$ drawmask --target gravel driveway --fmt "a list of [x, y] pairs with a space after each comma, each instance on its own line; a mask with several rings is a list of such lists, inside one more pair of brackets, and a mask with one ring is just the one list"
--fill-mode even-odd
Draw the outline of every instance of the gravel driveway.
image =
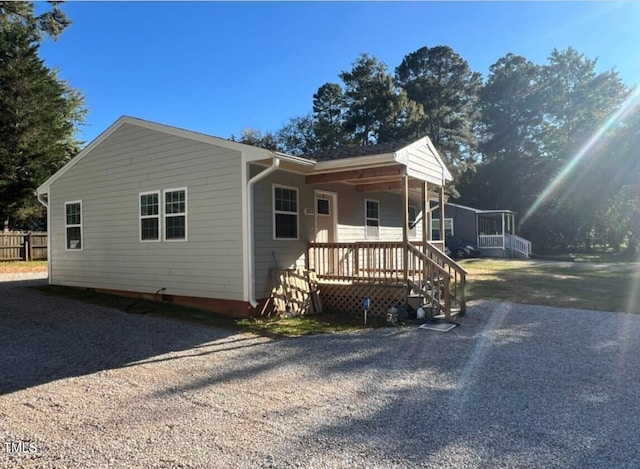
[[164, 468], [183, 467], [458, 467], [622, 468], [640, 466], [640, 410], [637, 397], [640, 389], [640, 316], [487, 302], [473, 303], [458, 328], [446, 334], [409, 328], [376, 330], [274, 340], [131, 314], [44, 295], [27, 287], [38, 280], [0, 283], [0, 467]]

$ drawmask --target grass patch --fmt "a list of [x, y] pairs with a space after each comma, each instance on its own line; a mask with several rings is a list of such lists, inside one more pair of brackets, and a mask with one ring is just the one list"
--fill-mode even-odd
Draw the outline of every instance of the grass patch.
[[471, 300], [476, 299], [489, 299], [519, 303], [609, 311], [624, 311], [640, 313], [640, 263], [595, 263], [584, 260], [580, 262], [561, 262], [548, 260], [482, 259], [464, 260], [461, 265], [469, 272], [467, 298]]
[[328, 312], [319, 315], [286, 317], [282, 317], [250, 319], [243, 319], [238, 321], [239, 325], [253, 332], [277, 336], [293, 337], [303, 335], [348, 331], [352, 331], [370, 327], [380, 327], [384, 325], [382, 320], [378, 318], [369, 318], [367, 326], [363, 325], [363, 318], [334, 312]]
[[43, 261], [0, 261], [0, 273], [13, 273], [36, 272], [47, 272], [47, 260]]
[[[53, 285], [31, 287], [48, 295], [60, 296], [90, 304], [117, 309], [128, 313], [141, 314], [185, 321], [205, 326], [225, 329], [240, 332], [250, 332], [260, 335], [272, 337], [295, 337], [303, 335], [363, 329], [362, 318], [336, 313], [327, 313], [319, 315], [301, 317], [279, 318], [236, 319], [220, 314], [172, 304], [139, 299], [135, 299], [100, 293], [86, 289]], [[380, 320], [370, 320], [368, 328], [382, 325]]]
[[632, 261], [629, 254], [625, 251], [614, 252], [610, 250], [602, 250], [604, 251], [571, 252], [560, 254], [536, 255], [534, 257], [535, 259], [544, 260], [550, 260], [570, 262], [610, 263], [622, 263]]

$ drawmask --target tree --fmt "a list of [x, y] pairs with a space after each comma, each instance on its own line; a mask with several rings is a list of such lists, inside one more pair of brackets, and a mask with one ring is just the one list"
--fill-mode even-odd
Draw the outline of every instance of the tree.
[[620, 210], [607, 210], [613, 199], [626, 182], [615, 182], [622, 156], [620, 141], [625, 139], [620, 122], [610, 116], [615, 116], [628, 91], [614, 71], [595, 72], [596, 63], [570, 48], [561, 52], [554, 50], [544, 66], [535, 65], [524, 58], [509, 54], [496, 62], [480, 95], [480, 106], [482, 113], [483, 134], [480, 147], [483, 157], [475, 175], [467, 177], [461, 189], [464, 201], [483, 207], [497, 207], [515, 210], [526, 219], [520, 232], [533, 241], [539, 251], [561, 249], [571, 246], [589, 246], [594, 242], [603, 242], [605, 230], [601, 228]]
[[316, 132], [316, 126], [312, 115], [291, 118], [277, 133], [276, 138], [278, 143], [278, 147], [284, 152], [296, 156], [310, 155], [326, 148], [320, 148]]
[[613, 190], [608, 200], [608, 204], [600, 208], [597, 215], [597, 231], [602, 238], [617, 251], [624, 244], [629, 255], [633, 257], [638, 253], [640, 246], [640, 160], [638, 153], [640, 146], [640, 90], [636, 88], [628, 93], [623, 106], [620, 111], [620, 122], [610, 139], [615, 143], [615, 149], [610, 160], [607, 177]]
[[511, 209], [523, 215], [534, 202], [538, 194], [544, 189], [545, 179], [539, 173], [541, 169], [541, 127], [543, 119], [541, 67], [520, 56], [507, 54], [490, 67], [490, 72], [486, 82], [479, 94], [480, 123], [481, 133], [478, 147], [482, 158], [474, 171], [467, 171], [457, 185], [466, 202], [472, 206]]
[[428, 135], [453, 172], [457, 173], [464, 169], [467, 164], [474, 162], [477, 143], [475, 128], [479, 115], [476, 104], [482, 83], [481, 74], [471, 71], [467, 62], [448, 46], [438, 46], [433, 48], [423, 47], [405, 56], [395, 71], [395, 78], [399, 87], [405, 91], [408, 98], [419, 104], [424, 115], [420, 127], [421, 135]]
[[490, 72], [486, 83], [479, 94], [480, 119], [483, 125], [483, 134], [479, 147], [484, 162], [525, 156], [536, 158], [540, 156], [539, 142], [543, 117], [542, 99], [541, 68], [523, 57], [512, 54], [508, 54], [490, 67]]
[[348, 136], [349, 143], [356, 145], [364, 145], [404, 139], [415, 133], [416, 126], [422, 116], [419, 107], [410, 101], [404, 92], [396, 89], [392, 76], [388, 74], [386, 65], [374, 57], [367, 54], [361, 54], [354, 63], [350, 71], [344, 71], [339, 75], [344, 84], [345, 113], [343, 127]]
[[317, 92], [313, 95], [313, 116], [312, 121], [318, 149], [324, 151], [332, 149], [345, 144], [347, 137], [344, 130], [344, 124], [346, 108], [345, 99], [342, 88], [339, 84], [333, 83], [326, 83], [319, 88]]
[[277, 137], [273, 132], [266, 132], [264, 133], [258, 129], [250, 128], [243, 128], [240, 136], [238, 139], [233, 135], [230, 136], [230, 140], [249, 145], [251, 145], [269, 150], [276, 151], [280, 150]]
[[612, 164], [617, 153], [617, 144], [612, 138], [621, 122], [606, 123], [622, 104], [628, 90], [614, 70], [596, 73], [596, 60], [589, 59], [572, 48], [563, 51], [553, 50], [546, 65], [542, 70], [545, 115], [542, 131], [548, 178], [548, 185], [542, 193], [545, 202], [552, 209], [553, 217], [549, 220], [555, 223], [557, 231], [573, 244], [580, 244], [589, 247], [594, 240], [594, 228], [597, 222], [597, 214], [604, 211], [619, 187], [612, 185], [616, 169]]
[[0, 2], [0, 219], [4, 231], [19, 228], [30, 228], [43, 218], [43, 211], [35, 199], [34, 192], [38, 185], [57, 170], [79, 151], [80, 143], [75, 137], [78, 127], [82, 122], [85, 111], [81, 95], [57, 76], [56, 72], [46, 67], [38, 55], [40, 43], [47, 37], [55, 39], [70, 22], [59, 8], [59, 2], [51, 2], [51, 10], [38, 16], [34, 14], [33, 4], [25, 2]]

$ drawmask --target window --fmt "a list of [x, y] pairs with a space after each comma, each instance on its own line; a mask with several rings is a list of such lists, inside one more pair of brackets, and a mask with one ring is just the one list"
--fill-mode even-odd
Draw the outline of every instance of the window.
[[[440, 240], [440, 230], [439, 232], [440, 223], [439, 219], [432, 219], [432, 240]], [[447, 236], [453, 236], [454, 232], [453, 231], [453, 218], [444, 218], [445, 234]]]
[[408, 233], [409, 237], [415, 238], [416, 236], [417, 215], [417, 211], [416, 207], [412, 206], [408, 206], [408, 221], [409, 229]]
[[379, 208], [379, 202], [375, 200], [371, 200], [367, 199], [365, 202], [365, 235], [366, 239], [375, 239], [379, 238], [379, 227], [380, 223]]
[[160, 195], [158, 191], [154, 192], [141, 193], [139, 196], [140, 208], [140, 241], [160, 241], [160, 212], [159, 207]]
[[181, 189], [172, 189], [164, 191], [164, 239], [167, 241], [175, 241], [186, 240], [187, 214], [187, 192], [185, 187]]
[[65, 202], [65, 207], [66, 249], [69, 250], [82, 250], [83, 247], [82, 242], [82, 201]]
[[330, 215], [330, 203], [329, 199], [319, 198], [317, 200], [317, 214], [320, 215]]
[[298, 239], [298, 190], [295, 188], [273, 185], [274, 229], [274, 239]]

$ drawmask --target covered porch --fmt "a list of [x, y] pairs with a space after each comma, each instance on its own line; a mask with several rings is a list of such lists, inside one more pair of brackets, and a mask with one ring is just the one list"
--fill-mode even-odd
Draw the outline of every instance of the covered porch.
[[[405, 306], [410, 298], [435, 316], [463, 313], [465, 305], [464, 295], [465, 271], [444, 253], [444, 244], [431, 239], [431, 214], [438, 209], [444, 215], [445, 200], [444, 185], [453, 178], [430, 140], [426, 136], [412, 143], [393, 143], [331, 150], [327, 153], [308, 157], [314, 164], [299, 164], [294, 160], [283, 161], [279, 170], [294, 172], [281, 187], [292, 196], [285, 215], [289, 217], [296, 242], [306, 239], [303, 256], [290, 248], [293, 244], [279, 244], [278, 258], [296, 254], [296, 266], [302, 259], [309, 278], [310, 290], [319, 294], [323, 303], [330, 309], [352, 312], [361, 311], [362, 296], [371, 297], [371, 314], [384, 316], [390, 306]], [[296, 220], [295, 208], [298, 191], [303, 208], [300, 220]], [[293, 295], [284, 294], [285, 301]], [[298, 288], [290, 285], [292, 292]]]
[[[306, 176], [306, 184], [321, 193], [327, 184], [342, 184], [351, 186], [356, 194], [366, 195], [361, 239], [342, 239], [335, 235], [338, 231], [326, 225], [327, 217], [318, 220], [320, 213], [328, 214], [332, 200], [317, 199], [315, 240], [309, 243], [306, 258], [307, 266], [317, 277], [323, 297], [340, 297], [344, 309], [359, 310], [362, 296], [371, 296], [374, 314], [384, 315], [389, 307], [403, 305], [412, 297], [418, 305], [429, 309], [434, 316], [441, 315], [448, 317], [453, 313], [465, 313], [464, 287], [466, 272], [444, 253], [444, 241], [432, 240], [431, 211], [439, 210], [443, 217], [445, 205], [444, 183], [452, 178], [428, 138], [424, 139], [417, 145], [411, 145], [393, 153], [396, 164], [356, 169], [333, 170]], [[380, 193], [395, 194], [398, 208], [393, 211], [402, 215], [401, 230], [393, 237], [384, 239], [383, 221], [374, 202]], [[330, 160], [324, 164], [335, 165], [336, 161]], [[322, 167], [320, 162], [316, 171]]]
[[478, 232], [478, 241], [477, 246], [483, 254], [490, 255], [495, 255], [499, 252], [512, 257], [517, 255], [528, 258], [531, 253], [531, 242], [515, 234], [516, 229], [515, 222], [515, 212], [507, 210], [497, 210], [493, 211], [480, 211], [476, 212]]

